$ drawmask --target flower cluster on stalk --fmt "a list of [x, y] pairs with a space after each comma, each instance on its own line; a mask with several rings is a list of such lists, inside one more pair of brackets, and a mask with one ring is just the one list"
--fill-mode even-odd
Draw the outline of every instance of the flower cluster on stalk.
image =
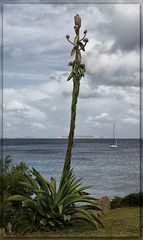
[[85, 47], [89, 40], [86, 38], [87, 30], [84, 30], [83, 35], [83, 36], [80, 40], [79, 34], [79, 30], [81, 26], [81, 19], [79, 15], [77, 14], [74, 19], [75, 20], [75, 24], [74, 28], [76, 35], [73, 42], [70, 39], [70, 37], [67, 33], [66, 37], [69, 43], [73, 45], [73, 48], [71, 52], [71, 56], [75, 55], [75, 59], [74, 61], [70, 61], [68, 65], [72, 67], [72, 70], [69, 76], [68, 77], [67, 81], [68, 81], [73, 78], [74, 81], [74, 79], [79, 80], [83, 77], [84, 77], [85, 70], [85, 66], [82, 62], [81, 64], [82, 57], [81, 56], [81, 51], [85, 51]]

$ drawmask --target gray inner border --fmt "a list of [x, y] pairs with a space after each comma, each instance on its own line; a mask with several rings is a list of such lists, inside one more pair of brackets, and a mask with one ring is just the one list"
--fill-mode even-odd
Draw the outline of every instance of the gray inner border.
[[[1, 35], [0, 40], [0, 52], [1, 56], [0, 61], [0, 73], [1, 77], [0, 84], [1, 89], [0, 92], [0, 97], [1, 95], [0, 102], [1, 109], [0, 126], [1, 131], [0, 134], [0, 166], [3, 166], [4, 163], [2, 159], [3, 159], [3, 5], [6, 4], [139, 4], [140, 6], [140, 192], [143, 192], [143, 167], [142, 158], [143, 154], [142, 143], [142, 130], [143, 132], [142, 125], [142, 103], [143, 99], [142, 94], [142, 70], [143, 66], [142, 57], [142, 45], [143, 29], [142, 31], [143, 20], [142, 16], [143, 12], [143, 0], [117, 0], [117, 2], [114, 1], [116, 0], [89, 0], [91, 1], [85, 0], [69, 0], [71, 1], [65, 0], [0, 0], [1, 25], [0, 26]], [[131, 237], [88, 237], [84, 238], [78, 237], [75, 238], [79, 240], [86, 239], [100, 239], [98, 240], [105, 239], [114, 239], [112, 240], [119, 239], [143, 239], [143, 228], [142, 230], [143, 224], [143, 208], [140, 207], [140, 236], [135, 238]], [[34, 239], [46, 239], [46, 237], [37, 237], [35, 238], [31, 238]], [[15, 237], [2, 237], [8, 240], [13, 238], [16, 239]], [[74, 237], [70, 238], [64, 237], [60, 238], [57, 239], [73, 239]], [[32, 237], [23, 237], [19, 239], [25, 239], [30, 238]], [[47, 239], [55, 239], [55, 237], [50, 237]], [[4, 174], [1, 171], [0, 174]], [[2, 194], [2, 189], [1, 192]]]

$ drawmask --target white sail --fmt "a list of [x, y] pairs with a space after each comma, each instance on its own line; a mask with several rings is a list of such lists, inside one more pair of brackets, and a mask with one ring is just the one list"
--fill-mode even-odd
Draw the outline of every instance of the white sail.
[[116, 124], [114, 121], [113, 128], [113, 137], [114, 141], [113, 139], [113, 144], [112, 144], [108, 147], [113, 148], [117, 148], [118, 147], [116, 135]]

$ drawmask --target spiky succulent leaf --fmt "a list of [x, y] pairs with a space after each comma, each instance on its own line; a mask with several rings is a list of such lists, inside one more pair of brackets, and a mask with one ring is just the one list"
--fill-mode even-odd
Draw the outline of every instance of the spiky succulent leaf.
[[23, 201], [27, 198], [25, 196], [19, 195], [12, 195], [14, 196], [10, 196], [7, 200], [8, 201]]
[[[39, 172], [34, 169], [33, 171], [34, 181], [32, 185], [32, 180], [30, 185], [22, 182], [23, 187], [31, 188], [34, 194], [34, 195], [30, 197], [19, 195], [10, 197], [9, 200], [12, 201], [21, 201], [24, 208], [31, 209], [36, 216], [35, 220], [32, 221], [38, 222], [38, 226], [42, 226], [46, 231], [47, 227], [52, 229], [56, 227], [63, 227], [67, 222], [71, 221], [74, 217], [87, 222], [97, 228], [98, 225], [102, 226], [102, 223], [100, 219], [97, 214], [93, 215], [87, 210], [101, 211], [96, 203], [96, 199], [88, 195], [80, 195], [80, 191], [82, 191], [89, 188], [89, 186], [81, 186], [81, 179], [76, 179], [71, 169], [65, 177], [61, 176], [60, 183], [58, 189], [56, 189], [56, 180], [52, 177], [50, 182], [43, 178]], [[36, 180], [37, 184], [34, 184]], [[77, 216], [76, 214], [80, 214]], [[83, 203], [83, 205], [80, 204]]]

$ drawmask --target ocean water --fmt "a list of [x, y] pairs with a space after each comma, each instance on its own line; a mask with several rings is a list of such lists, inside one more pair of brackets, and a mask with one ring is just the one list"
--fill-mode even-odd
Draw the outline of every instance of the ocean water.
[[[107, 195], [111, 198], [114, 196], [123, 196], [127, 194], [140, 191], [140, 140], [134, 139], [118, 139], [118, 148], [113, 149], [108, 147], [112, 143], [112, 139], [75, 139], [72, 157], [72, 166], [76, 177], [81, 177], [83, 180], [83, 184], [88, 185], [92, 185], [92, 188], [88, 191], [96, 197], [99, 197]], [[48, 179], [53, 175], [59, 182], [59, 178], [62, 171], [67, 143], [67, 139], [4, 139], [3, 144], [3, 155], [11, 155], [14, 165], [23, 160], [30, 168], [34, 167]]]

